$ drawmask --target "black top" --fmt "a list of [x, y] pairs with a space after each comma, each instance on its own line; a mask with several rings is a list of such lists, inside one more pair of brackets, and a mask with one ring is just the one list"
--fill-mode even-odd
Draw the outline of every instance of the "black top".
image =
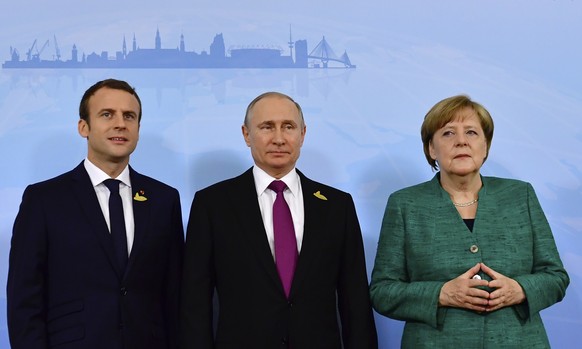
[[475, 219], [463, 219], [465, 223], [471, 232], [473, 231], [473, 228]]

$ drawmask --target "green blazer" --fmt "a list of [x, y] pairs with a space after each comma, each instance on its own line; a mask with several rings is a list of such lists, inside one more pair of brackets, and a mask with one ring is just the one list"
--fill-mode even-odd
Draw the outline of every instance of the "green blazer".
[[[539, 311], [563, 299], [570, 280], [560, 259], [550, 228], [531, 184], [522, 181], [482, 176], [483, 186], [479, 192], [479, 204], [472, 233], [466, 226], [452, 203], [448, 193], [441, 187], [438, 172], [431, 181], [397, 191], [389, 197], [382, 225], [370, 289], [373, 306], [377, 312], [394, 319], [406, 321], [402, 339], [402, 348], [550, 348]], [[515, 280], [522, 286], [527, 298], [522, 304], [483, 314], [464, 309], [438, 306], [439, 293], [444, 283], [460, 275], [481, 261], [498, 272]], [[481, 273], [482, 278], [490, 280], [488, 276]]]

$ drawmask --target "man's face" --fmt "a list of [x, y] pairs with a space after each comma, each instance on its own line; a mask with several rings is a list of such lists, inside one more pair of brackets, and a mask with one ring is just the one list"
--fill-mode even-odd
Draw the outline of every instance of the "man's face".
[[123, 165], [128, 163], [130, 154], [135, 150], [139, 137], [139, 120], [140, 106], [136, 97], [126, 91], [104, 87], [98, 90], [90, 97], [88, 105], [89, 113], [89, 123], [81, 119], [78, 124], [78, 131], [80, 135], [88, 140], [88, 159], [101, 169], [107, 168], [112, 164], [118, 164]]
[[242, 125], [242, 131], [246, 144], [250, 147], [252, 156], [256, 165], [274, 178], [280, 178], [287, 174], [294, 166], [300, 155], [300, 149], [303, 144], [306, 128], [302, 121], [297, 108], [293, 102], [280, 96], [267, 96], [257, 102], [249, 113], [248, 126]]

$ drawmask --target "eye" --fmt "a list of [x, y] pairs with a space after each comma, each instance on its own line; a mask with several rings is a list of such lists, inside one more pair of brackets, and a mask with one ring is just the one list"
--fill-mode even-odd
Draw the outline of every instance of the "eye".
[[262, 130], [268, 130], [272, 129], [272, 125], [268, 124], [263, 124], [258, 127]]
[[443, 136], [451, 136], [455, 134], [452, 132], [453, 131], [448, 130], [443, 132]]
[[111, 117], [111, 113], [109, 112], [104, 112], [100, 115], [102, 116], [106, 118], [107, 118]]
[[124, 118], [128, 120], [134, 120], [136, 119], [136, 115], [132, 113], [127, 113], [129, 114], [124, 114]]
[[478, 135], [478, 133], [474, 130], [469, 130], [468, 129], [467, 134], [472, 135]]

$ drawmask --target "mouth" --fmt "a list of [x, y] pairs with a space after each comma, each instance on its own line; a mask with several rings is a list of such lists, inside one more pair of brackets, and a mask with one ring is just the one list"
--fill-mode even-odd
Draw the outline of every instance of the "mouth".
[[460, 154], [454, 157], [455, 159], [462, 158], [468, 158], [471, 156], [467, 154]]
[[107, 138], [111, 141], [115, 143], [123, 143], [128, 141], [128, 139], [124, 137], [109, 137], [111, 138]]
[[290, 153], [289, 152], [277, 151], [271, 151], [273, 152], [268, 152], [267, 156], [268, 155], [271, 159], [287, 159], [290, 155]]

